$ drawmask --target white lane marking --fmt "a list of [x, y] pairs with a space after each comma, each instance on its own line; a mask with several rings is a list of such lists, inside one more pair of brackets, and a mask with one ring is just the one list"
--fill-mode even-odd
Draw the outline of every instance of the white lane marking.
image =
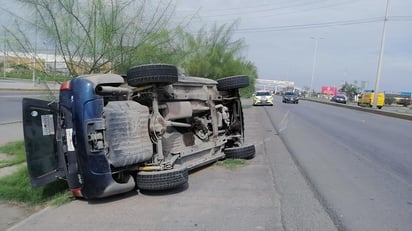
[[286, 130], [288, 125], [289, 113], [290, 111], [288, 110], [285, 114], [281, 121], [279, 125], [279, 129], [278, 132], [280, 133], [285, 130]]

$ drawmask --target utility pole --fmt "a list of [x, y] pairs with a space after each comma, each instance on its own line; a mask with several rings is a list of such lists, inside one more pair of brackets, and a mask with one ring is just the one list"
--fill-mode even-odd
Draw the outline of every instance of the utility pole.
[[308, 96], [311, 96], [313, 91], [313, 85], [315, 73], [317, 58], [318, 41], [319, 39], [323, 39], [325, 38], [314, 37], [310, 37], [310, 38], [315, 40], [315, 45], [313, 57], [313, 63], [312, 67], [311, 80], [309, 92], [310, 95]]
[[377, 101], [378, 97], [380, 80], [381, 76], [381, 68], [383, 60], [384, 50], [385, 40], [386, 30], [386, 26], [388, 19], [389, 0], [386, 0], [386, 5], [385, 16], [384, 21], [382, 34], [381, 41], [380, 55], [379, 56], [377, 71], [375, 85], [373, 103], [373, 107], [376, 108], [377, 106]]

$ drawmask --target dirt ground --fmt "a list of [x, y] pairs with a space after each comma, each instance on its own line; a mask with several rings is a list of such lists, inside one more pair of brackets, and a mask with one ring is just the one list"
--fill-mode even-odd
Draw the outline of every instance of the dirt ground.
[[15, 204], [11, 204], [4, 202], [0, 202], [0, 230], [6, 230], [18, 222], [26, 218], [38, 210], [38, 208], [33, 208], [21, 205]]

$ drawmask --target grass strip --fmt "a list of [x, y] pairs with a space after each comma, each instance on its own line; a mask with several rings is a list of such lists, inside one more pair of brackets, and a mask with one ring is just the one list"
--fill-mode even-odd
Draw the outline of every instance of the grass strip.
[[[40, 187], [32, 190], [29, 178], [28, 171], [26, 166], [21, 166], [17, 171], [9, 175], [0, 178], [0, 200], [23, 203], [30, 205], [38, 205], [43, 206], [48, 205], [59, 206], [72, 200], [72, 196], [68, 189], [65, 181], [60, 180], [42, 187]], [[12, 142], [0, 147], [0, 151], [11, 157], [10, 159], [0, 161], [0, 168], [19, 164], [25, 162], [25, 150], [23, 141], [16, 142]]]
[[231, 170], [234, 170], [242, 166], [245, 166], [247, 162], [243, 159], [225, 159], [222, 161], [217, 162], [218, 167], [219, 166], [222, 166], [227, 168]]
[[72, 200], [70, 192], [67, 190], [67, 186], [66, 182], [62, 181], [58, 181], [45, 186], [34, 189], [32, 189], [30, 183], [27, 168], [23, 166], [14, 173], [5, 177], [0, 178], [0, 200], [15, 202], [20, 202], [25, 203], [31, 205], [52, 205], [57, 206], [68, 202]]
[[4, 160], [0, 160], [0, 168], [6, 167], [19, 164], [24, 163], [26, 159], [25, 156], [25, 152], [24, 141], [18, 141], [16, 142], [12, 142], [0, 147], [0, 153], [5, 153], [6, 156], [11, 157]]

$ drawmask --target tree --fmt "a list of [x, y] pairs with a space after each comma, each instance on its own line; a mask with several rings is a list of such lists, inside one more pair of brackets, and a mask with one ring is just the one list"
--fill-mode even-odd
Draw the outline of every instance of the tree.
[[[14, 29], [6, 28], [6, 31], [14, 38], [7, 41], [15, 41], [8, 46], [13, 48], [15, 54], [36, 54], [36, 42], [30, 37], [40, 37], [56, 47], [57, 53], [62, 56], [69, 72], [72, 77], [82, 74], [108, 72], [113, 70], [118, 73], [126, 73], [129, 68], [136, 65], [150, 63], [165, 63], [174, 64], [182, 68], [187, 75], [207, 77], [215, 80], [223, 77], [242, 74], [250, 76], [250, 88], [241, 90], [245, 96], [251, 95], [254, 90], [254, 81], [257, 77], [257, 70], [254, 64], [244, 58], [241, 54], [246, 45], [242, 39], [233, 39], [233, 34], [236, 27], [236, 22], [226, 25], [214, 25], [210, 31], [203, 27], [194, 35], [185, 31], [183, 25], [174, 29], [167, 25], [174, 13], [174, 8], [170, 0], [166, 5], [161, 0], [157, 5], [153, 5], [151, 1], [115, 0], [16, 0], [33, 12], [27, 20], [20, 19], [16, 21]], [[32, 68], [41, 66], [43, 62], [35, 61], [39, 57], [34, 57]]]
[[238, 40], [233, 39], [233, 34], [237, 24], [236, 22], [228, 25], [225, 24], [220, 26], [214, 25], [209, 32], [204, 26], [195, 35], [182, 31], [178, 37], [178, 42], [184, 56], [181, 65], [188, 75], [197, 76], [202, 76], [216, 80], [224, 77], [236, 75], [248, 75], [250, 80], [250, 87], [241, 90], [243, 96], [249, 96], [253, 93], [255, 80], [257, 77], [257, 68], [253, 63], [245, 59], [241, 54], [243, 50], [246, 46], [243, 40], [238, 39]]
[[344, 92], [351, 102], [352, 100], [353, 102], [354, 97], [360, 93], [361, 88], [356, 85], [356, 82], [355, 82], [352, 84], [345, 82], [341, 87], [339, 90], [340, 92]]
[[36, 42], [29, 40], [30, 34], [39, 35], [49, 43], [55, 45], [58, 54], [62, 56], [71, 76], [77, 76], [78, 74], [117, 70], [123, 71], [123, 64], [150, 40], [166, 28], [174, 9], [170, 1], [165, 5], [152, 6], [149, 1], [117, 0], [108, 1], [104, 0], [91, 0], [87, 1], [77, 0], [18, 0], [22, 5], [27, 7], [32, 13], [28, 20], [22, 20], [16, 21], [14, 29], [6, 28], [13, 38], [14, 44], [10, 44], [16, 53], [20, 52], [36, 54]]

